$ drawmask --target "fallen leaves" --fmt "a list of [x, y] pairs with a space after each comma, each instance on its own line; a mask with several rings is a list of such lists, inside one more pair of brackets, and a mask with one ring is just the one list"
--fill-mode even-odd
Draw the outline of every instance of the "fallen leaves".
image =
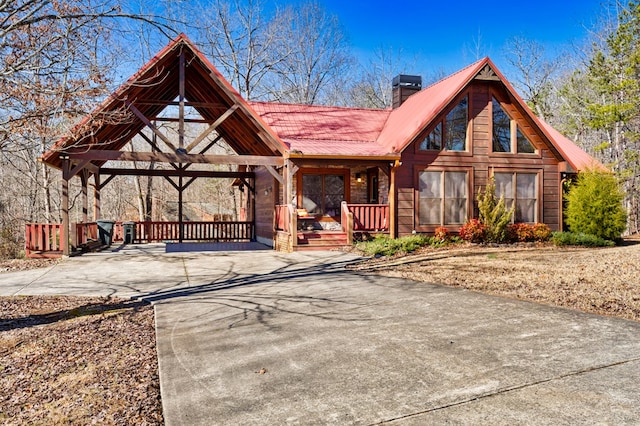
[[95, 422], [103, 424], [163, 424], [155, 341], [153, 310], [150, 306], [128, 300], [103, 298], [43, 297], [0, 297], [0, 423], [29, 424], [89, 424]]

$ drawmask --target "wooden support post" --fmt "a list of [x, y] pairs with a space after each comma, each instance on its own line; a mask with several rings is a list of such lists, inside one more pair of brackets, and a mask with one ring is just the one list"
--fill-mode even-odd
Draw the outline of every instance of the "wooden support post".
[[[88, 170], [85, 169], [84, 168], [80, 174], [81, 183], [82, 199], [82, 223], [85, 224], [88, 222], [88, 184], [89, 174]], [[85, 226], [82, 227], [82, 234], [78, 236], [77, 233], [77, 227], [74, 226], [72, 232], [74, 236], [72, 240], [74, 243], [74, 247], [81, 243], [85, 243], [87, 241], [87, 237], [86, 233], [87, 227]]]
[[62, 185], [62, 197], [61, 202], [62, 218], [61, 241], [63, 256], [69, 256], [70, 254], [69, 240], [70, 234], [69, 205], [69, 177], [71, 165], [69, 160], [66, 156], [62, 158], [62, 170], [63, 174]]
[[179, 57], [179, 133], [179, 149], [184, 149], [185, 123], [185, 57], [184, 51], [182, 50]]
[[101, 189], [100, 174], [95, 172], [94, 177], [94, 202], [93, 217], [93, 221], [97, 221], [100, 217], [100, 191]]
[[390, 171], [389, 186], [389, 209], [390, 207], [389, 228], [390, 238], [397, 238], [397, 215], [398, 211], [397, 206], [397, 195], [396, 172], [401, 163], [397, 159], [392, 166]]
[[183, 177], [179, 175], [178, 180], [178, 209], [179, 243], [183, 242], [184, 235], [183, 230]]

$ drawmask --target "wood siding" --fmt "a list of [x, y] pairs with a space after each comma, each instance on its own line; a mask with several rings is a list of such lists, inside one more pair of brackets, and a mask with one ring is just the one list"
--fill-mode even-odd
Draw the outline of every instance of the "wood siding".
[[[538, 132], [524, 111], [520, 110], [497, 83], [489, 82], [475, 81], [457, 98], [450, 105], [458, 104], [462, 96], [469, 95], [469, 124], [467, 136], [467, 150], [463, 152], [429, 151], [419, 151], [419, 144], [432, 129], [428, 127], [402, 154], [402, 165], [397, 172], [397, 224], [399, 236], [406, 235], [416, 232], [433, 232], [436, 226], [420, 226], [418, 220], [418, 172], [425, 170], [457, 170], [466, 169], [470, 171], [468, 178], [470, 203], [473, 207], [469, 212], [469, 218], [478, 217], [477, 200], [478, 192], [485, 187], [492, 171], [538, 173], [538, 221], [546, 223], [553, 230], [560, 230], [561, 220], [561, 191], [559, 159], [542, 134]], [[534, 154], [492, 153], [491, 100], [493, 96], [498, 99], [509, 116], [515, 121], [522, 132], [538, 150]], [[443, 115], [449, 112], [446, 108]], [[441, 120], [442, 116], [433, 121]]]

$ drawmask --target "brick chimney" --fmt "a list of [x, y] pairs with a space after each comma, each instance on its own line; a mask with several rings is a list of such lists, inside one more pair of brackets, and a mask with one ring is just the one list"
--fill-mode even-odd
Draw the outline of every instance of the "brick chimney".
[[403, 75], [401, 74], [393, 78], [392, 83], [392, 106], [394, 109], [399, 107], [410, 96], [415, 93], [420, 91], [422, 86], [422, 80], [421, 76]]

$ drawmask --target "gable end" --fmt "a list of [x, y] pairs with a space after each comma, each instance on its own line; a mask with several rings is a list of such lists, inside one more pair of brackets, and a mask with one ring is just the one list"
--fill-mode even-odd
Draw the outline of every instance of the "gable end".
[[489, 64], [486, 64], [475, 77], [475, 80], [486, 81], [501, 81], [499, 77], [491, 67]]

